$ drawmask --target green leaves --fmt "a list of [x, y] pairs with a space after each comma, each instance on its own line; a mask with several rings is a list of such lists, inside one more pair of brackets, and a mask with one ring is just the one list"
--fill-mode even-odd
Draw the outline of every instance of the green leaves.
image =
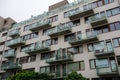
[[68, 75], [64, 80], [88, 80], [80, 74], [79, 74], [76, 72], [72, 72], [69, 74]]
[[15, 74], [16, 75], [12, 75], [7, 79], [10, 80], [49, 80], [50, 76], [48, 74], [44, 73], [40, 73], [27, 71], [22, 71]]

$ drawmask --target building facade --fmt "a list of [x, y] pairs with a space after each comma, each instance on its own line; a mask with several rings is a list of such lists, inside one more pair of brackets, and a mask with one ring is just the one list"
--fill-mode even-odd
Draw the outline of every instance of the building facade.
[[73, 71], [76, 71], [84, 76], [90, 80], [120, 80], [120, 0], [81, 0], [71, 3], [69, 3], [65, 2], [65, 5], [53, 7], [51, 7], [50, 11], [37, 16], [35, 16], [29, 19], [13, 25], [11, 29], [4, 31], [0, 33], [0, 62], [1, 66], [0, 75], [2, 80], [5, 80], [9, 75], [14, 74], [18, 71], [23, 70], [28, 70], [42, 73], [46, 72], [55, 77], [51, 79], [53, 79], [62, 80], [66, 75]]

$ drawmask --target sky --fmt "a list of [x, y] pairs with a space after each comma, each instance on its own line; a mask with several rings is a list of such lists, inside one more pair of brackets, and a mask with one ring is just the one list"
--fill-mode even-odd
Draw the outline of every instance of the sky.
[[[63, 0], [0, 0], [0, 16], [2, 16], [4, 18], [10, 17], [14, 19], [15, 21], [19, 22], [25, 20], [29, 18], [33, 15], [34, 16], [41, 14], [45, 11], [48, 11], [48, 6], [49, 6], [58, 2], [59, 2]], [[70, 3], [74, 1], [75, 0], [68, 0]]]

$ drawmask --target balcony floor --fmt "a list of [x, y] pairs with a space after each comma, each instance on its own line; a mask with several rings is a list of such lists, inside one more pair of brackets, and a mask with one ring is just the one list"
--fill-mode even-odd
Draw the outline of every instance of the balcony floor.
[[108, 20], [105, 18], [103, 19], [102, 19], [91, 22], [91, 24], [93, 28], [105, 25], [106, 24], [108, 24]]
[[50, 51], [50, 47], [45, 48], [36, 50], [34, 50], [25, 52], [28, 54], [39, 53], [43, 53], [49, 51]]
[[60, 63], [69, 61], [73, 61], [72, 57], [71, 59], [66, 58], [64, 59], [60, 59], [53, 61], [48, 61], [47, 63], [51, 64], [54, 63]]
[[41, 29], [43, 29], [51, 27], [51, 25], [50, 24], [46, 24], [44, 25], [33, 28], [30, 29], [32, 32], [37, 31]]
[[72, 29], [68, 29], [66, 30], [62, 30], [64, 31], [56, 32], [48, 35], [51, 37], [53, 37], [65, 34], [73, 32], [70, 30]]
[[98, 54], [95, 53], [96, 58], [97, 57], [108, 56], [114, 55], [114, 51], [110, 51], [112, 52], [102, 52], [104, 53], [100, 52], [102, 53], [96, 53]]
[[26, 43], [24, 42], [19, 42], [21, 43], [11, 44], [13, 45], [8, 45], [8, 47], [13, 48], [17, 47], [18, 46], [24, 45]]

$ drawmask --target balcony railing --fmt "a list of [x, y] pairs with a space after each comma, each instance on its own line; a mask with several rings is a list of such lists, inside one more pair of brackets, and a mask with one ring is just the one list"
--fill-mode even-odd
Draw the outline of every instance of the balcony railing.
[[93, 31], [85, 33], [83, 33], [76, 36], [78, 37], [74, 38], [69, 38], [69, 40], [68, 40], [71, 45], [83, 44], [84, 43], [96, 40], [98, 40], [98, 38], [95, 32]]
[[8, 62], [7, 63], [3, 63], [1, 66], [1, 69], [4, 70], [10, 70], [17, 69], [21, 69], [22, 65], [18, 63]]
[[31, 23], [30, 30], [33, 31], [37, 31], [41, 29], [51, 27], [51, 24], [49, 20], [45, 20], [47, 21], [42, 21], [32, 24]]
[[6, 42], [6, 46], [9, 47], [15, 47], [25, 44], [25, 40], [24, 42], [22, 38], [15, 38], [17, 39], [13, 39], [11, 40]]
[[94, 13], [93, 9], [90, 8], [86, 9], [85, 10], [82, 6], [82, 8], [80, 8], [77, 10], [72, 11], [69, 13], [69, 17], [71, 20], [85, 16], [89, 15]]
[[14, 49], [10, 49], [12, 50], [8, 50], [7, 52], [4, 52], [3, 56], [5, 57], [3, 58], [8, 58], [15, 57], [15, 50]]
[[113, 45], [107, 46], [103, 45], [99, 45], [95, 47], [98, 49], [95, 49], [94, 54], [95, 52], [95, 56], [103, 56], [114, 55], [114, 50], [112, 46]]
[[107, 64], [103, 65], [95, 66], [97, 67], [96, 71], [97, 69], [97, 75], [101, 76], [108, 75], [117, 75], [118, 73], [118, 69], [116, 63], [112, 63], [111, 65], [105, 65]]
[[103, 15], [93, 16], [89, 18], [89, 22], [91, 23], [92, 27], [96, 27], [101, 26], [109, 23], [108, 22], [106, 15], [105, 14]]
[[58, 25], [60, 26], [55, 27], [48, 35], [52, 37], [61, 35], [66, 34], [71, 32], [71, 26], [67, 25]]
[[15, 37], [20, 35], [20, 33], [19, 29], [16, 29], [8, 32], [10, 33], [8, 35], [11, 37]]
[[72, 61], [73, 60], [73, 56], [69, 53], [65, 54], [67, 55], [64, 55], [60, 56], [62, 55], [57, 55], [54, 57], [46, 60], [46, 63], [56, 63], [68, 61]]
[[50, 51], [50, 46], [49, 46], [45, 44], [39, 43], [35, 45], [33, 45], [31, 46], [26, 49], [25, 52], [29, 54], [39, 53], [43, 53], [49, 51]]

